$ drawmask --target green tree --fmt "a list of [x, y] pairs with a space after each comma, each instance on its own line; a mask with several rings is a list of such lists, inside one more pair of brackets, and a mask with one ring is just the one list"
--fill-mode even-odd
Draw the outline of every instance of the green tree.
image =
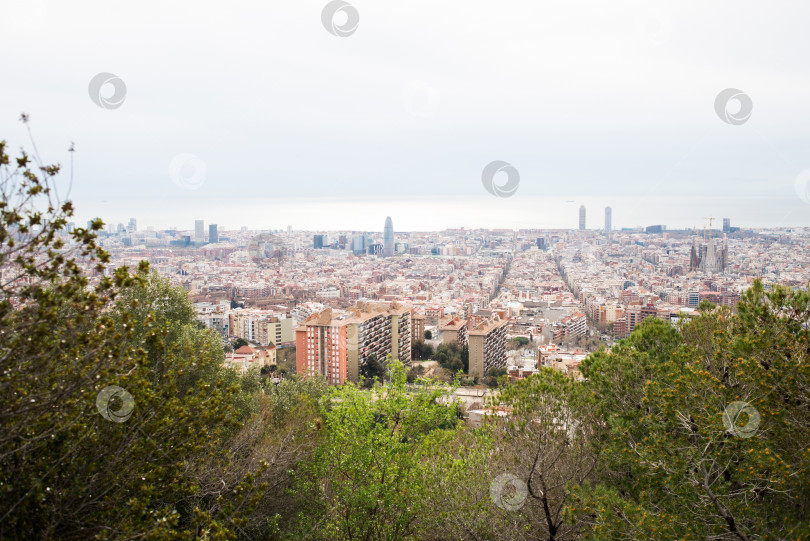
[[758, 281], [743, 295], [736, 317], [725, 307], [706, 312], [676, 329], [658, 319], [646, 319], [636, 331], [609, 353], [600, 352], [587, 359], [582, 370], [599, 406], [608, 436], [601, 451], [600, 475], [604, 482], [584, 494], [573, 513], [587, 513], [595, 536], [680, 538], [757, 539], [768, 538], [794, 539], [810, 536], [810, 495], [807, 481], [810, 470], [810, 419], [807, 321], [810, 316], [810, 293], [777, 287], [766, 295]]
[[391, 361], [392, 381], [369, 393], [350, 385], [332, 389], [322, 408], [326, 431], [324, 438], [315, 453], [315, 459], [306, 475], [301, 476], [298, 492], [310, 502], [292, 536], [322, 539], [406, 539], [430, 536], [431, 532], [421, 531], [419, 519], [431, 512], [428, 494], [433, 483], [431, 461], [436, 455], [435, 449], [448, 445], [459, 428], [455, 404], [444, 404], [441, 400], [448, 388], [422, 387], [414, 393], [407, 392], [405, 369], [398, 360]]
[[420, 340], [413, 342], [412, 347], [412, 354], [413, 360], [424, 360], [431, 359], [435, 353], [435, 351], [432, 345]]
[[506, 368], [500, 367], [495, 367], [488, 370], [485, 380], [486, 385], [490, 387], [499, 387], [499, 379], [507, 374]]
[[495, 432], [496, 446], [502, 452], [493, 458], [500, 468], [516, 476], [525, 488], [525, 504], [518, 513], [503, 513], [499, 518], [502, 524], [495, 539], [541, 539], [545, 540], [576, 539], [587, 525], [575, 515], [566, 512], [573, 500], [576, 488], [582, 486], [590, 479], [597, 463], [600, 427], [593, 403], [585, 388], [578, 382], [555, 369], [542, 367], [539, 373], [518, 381], [498, 392], [496, 405], [507, 408], [511, 415], [504, 418], [493, 416], [490, 421], [500, 429]]
[[[253, 504], [257, 494], [253, 472], [232, 479], [217, 495], [201, 493], [196, 476], [207, 455], [221, 451], [228, 431], [232, 431], [249, 408], [241, 410], [233, 404], [243, 384], [233, 371], [222, 372], [222, 341], [187, 318], [176, 325], [171, 318], [188, 316], [184, 303], [175, 304], [176, 294], [162, 289], [151, 306], [140, 304], [152, 287], [145, 262], [134, 276], [123, 268], [105, 274], [109, 256], [98, 246], [95, 233], [104, 226], [98, 219], [87, 229], [65, 230], [74, 209], [69, 202], [60, 201], [53, 182], [59, 170], [23, 153], [12, 163], [0, 141], [0, 336], [0, 516], [0, 538], [74, 538], [182, 537], [206, 530], [213, 536], [231, 536]], [[205, 500], [218, 502], [215, 506], [197, 505]], [[98, 275], [92, 282], [86, 271]]]
[[424, 339], [427, 340], [431, 340], [432, 338], [432, 332], [429, 330], [425, 330], [424, 333]]
[[382, 381], [386, 374], [386, 363], [380, 361], [376, 355], [372, 354], [360, 365], [359, 372], [360, 376], [364, 379], [364, 386], [369, 387], [376, 381]]

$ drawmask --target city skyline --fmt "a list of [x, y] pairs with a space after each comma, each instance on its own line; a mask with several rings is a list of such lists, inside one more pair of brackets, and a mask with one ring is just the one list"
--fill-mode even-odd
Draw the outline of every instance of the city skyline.
[[[291, 224], [296, 230], [379, 230], [379, 224], [389, 214], [396, 217], [401, 231], [431, 231], [463, 227], [467, 229], [483, 228], [487, 229], [578, 228], [578, 201], [565, 198], [525, 198], [519, 201], [499, 200], [493, 203], [491, 197], [469, 198], [463, 210], [454, 213], [447, 201], [427, 198], [394, 202], [387, 206], [388, 212], [368, 212], [369, 208], [385, 205], [384, 201], [361, 199], [350, 201], [327, 201], [297, 200], [293, 203], [275, 201], [267, 203], [271, 211], [262, 202], [250, 201], [239, 203], [233, 212], [216, 201], [199, 205], [200, 211], [191, 206], [165, 214], [159, 206], [140, 205], [138, 223], [158, 229], [168, 229], [195, 220], [204, 214], [212, 221], [236, 230], [244, 226], [255, 230], [282, 229]], [[745, 198], [741, 204], [729, 204], [727, 198], [693, 198], [671, 199], [632, 198], [624, 201], [620, 198], [590, 198], [583, 206], [593, 209], [613, 208], [613, 228], [624, 229], [662, 224], [671, 229], [703, 228], [706, 216], [729, 217], [736, 226], [752, 229], [766, 228], [805, 227], [810, 225], [800, 220], [808, 210], [803, 202], [792, 201], [787, 210], [763, 211], [761, 198]], [[81, 223], [100, 216], [107, 224], [127, 223], [132, 213], [131, 205], [125, 205], [111, 214], [113, 218], [78, 210], [76, 222]], [[688, 207], [686, 211], [672, 211], [672, 203]], [[545, 204], [544, 212], [537, 214], [537, 204]]]

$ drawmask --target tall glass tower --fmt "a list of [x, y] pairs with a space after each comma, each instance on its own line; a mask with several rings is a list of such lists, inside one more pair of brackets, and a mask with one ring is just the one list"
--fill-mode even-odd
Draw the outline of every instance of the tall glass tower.
[[385, 219], [383, 242], [383, 252], [385, 257], [390, 257], [394, 255], [394, 232], [392, 220], [390, 216]]
[[612, 242], [611, 241], [612, 229], [612, 210], [610, 206], [605, 208], [605, 233], [608, 243]]

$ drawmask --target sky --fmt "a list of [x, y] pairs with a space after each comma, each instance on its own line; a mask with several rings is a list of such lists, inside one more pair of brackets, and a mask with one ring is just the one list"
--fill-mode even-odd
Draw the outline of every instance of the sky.
[[[19, 113], [28, 112], [37, 148], [44, 161], [68, 164], [70, 142], [75, 143], [73, 184], [70, 193], [79, 223], [96, 215], [115, 224], [136, 217], [140, 226], [192, 228], [194, 218], [235, 227], [312, 229], [380, 229], [389, 214], [397, 230], [427, 230], [445, 227], [576, 227], [579, 204], [589, 207], [588, 227], [601, 227], [604, 206], [612, 205], [614, 228], [662, 223], [671, 228], [703, 226], [704, 216], [728, 217], [739, 226], [810, 226], [810, 67], [805, 58], [810, 46], [810, 5], [805, 2], [685, 1], [430, 1], [388, 2], [355, 0], [332, 18], [323, 16], [330, 3], [322, 0], [205, 2], [0, 0], [0, 136], [13, 147], [31, 147]], [[506, 198], [487, 192], [482, 173], [495, 160], [513, 166], [518, 188]], [[751, 104], [750, 117], [734, 98], [718, 110], [715, 98], [726, 89], [738, 89]], [[360, 20], [348, 36], [337, 35], [352, 8]], [[126, 88], [116, 96], [113, 84], [89, 86], [103, 72]], [[507, 182], [506, 172], [492, 177], [495, 188]]]

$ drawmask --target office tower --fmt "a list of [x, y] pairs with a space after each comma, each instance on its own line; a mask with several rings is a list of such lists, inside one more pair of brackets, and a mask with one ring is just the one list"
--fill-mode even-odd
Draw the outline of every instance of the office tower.
[[324, 235], [314, 235], [313, 238], [313, 248], [316, 249], [320, 249], [324, 247]]
[[352, 250], [355, 255], [361, 254], [365, 252], [365, 244], [364, 242], [365, 238], [363, 233], [354, 233], [352, 239]]
[[730, 218], [723, 218], [723, 232], [726, 233], [730, 232], [730, 227], [731, 229], [730, 222]]
[[195, 232], [194, 241], [200, 243], [204, 242], [204, 220], [195, 220]]
[[137, 230], [137, 222], [135, 218], [130, 218], [129, 222], [127, 226], [127, 231], [130, 232], [136, 232]]
[[392, 220], [390, 216], [386, 218], [384, 226], [383, 242], [384, 248], [384, 257], [390, 257], [394, 255], [394, 232]]
[[292, 232], [292, 227], [293, 226], [289, 225], [287, 227], [287, 232], [290, 233]]
[[586, 210], [584, 205], [581, 205], [579, 209], [579, 230], [585, 230], [586, 226]]
[[612, 210], [610, 206], [605, 207], [605, 235], [609, 244], [611, 242], [612, 230]]
[[218, 225], [216, 224], [210, 224], [209, 227], [209, 243], [217, 243], [218, 241]]
[[118, 234], [122, 234], [126, 232], [127, 230], [124, 225], [119, 223], [117, 227], [117, 232]]

